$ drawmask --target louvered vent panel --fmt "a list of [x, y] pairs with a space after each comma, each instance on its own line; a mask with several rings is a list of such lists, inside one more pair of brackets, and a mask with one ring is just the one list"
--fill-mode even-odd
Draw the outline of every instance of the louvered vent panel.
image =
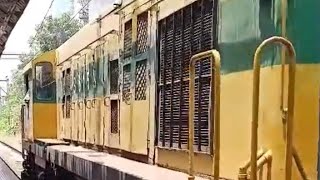
[[[196, 2], [169, 16], [159, 22], [160, 62], [160, 79], [159, 83], [160, 93], [159, 106], [160, 110], [159, 115], [159, 138], [161, 146], [171, 147], [186, 148], [188, 141], [188, 119], [189, 97], [189, 64], [191, 56], [200, 52], [215, 48], [216, 43], [215, 40], [216, 35], [215, 32], [216, 25], [213, 14], [214, 9], [212, 0], [202, 0]], [[211, 78], [210, 69], [210, 63], [208, 59], [201, 62], [196, 63], [195, 104], [195, 115], [194, 119], [195, 131], [195, 140], [194, 145], [196, 145], [198, 151], [209, 151], [209, 112], [210, 82]]]
[[148, 48], [148, 42], [147, 44], [148, 36], [148, 12], [145, 12], [141, 14], [137, 17], [137, 50], [136, 54], [141, 54], [145, 52]]
[[126, 23], [125, 22], [124, 38], [124, 58], [126, 58], [131, 57], [132, 53], [132, 20], [131, 20]]
[[110, 61], [110, 70], [109, 68], [110, 76], [110, 93], [113, 94], [118, 94], [118, 87], [119, 71], [118, 60], [112, 60], [114, 61]]
[[114, 134], [118, 133], [118, 100], [111, 100], [111, 133], [115, 133]]
[[141, 60], [136, 63], [135, 80], [135, 100], [139, 101], [144, 100], [146, 100], [147, 81], [146, 72], [147, 68], [146, 70], [147, 64], [147, 60]]
[[127, 103], [128, 105], [130, 102], [131, 94], [130, 90], [131, 82], [131, 66], [132, 65], [128, 64], [123, 67], [123, 81], [122, 94], [122, 98], [123, 102]]

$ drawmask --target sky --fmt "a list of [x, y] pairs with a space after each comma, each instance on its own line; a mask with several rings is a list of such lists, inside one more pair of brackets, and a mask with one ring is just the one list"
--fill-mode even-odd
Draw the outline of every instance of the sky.
[[[30, 0], [28, 5], [23, 14], [10, 35], [6, 45], [3, 53], [21, 53], [28, 52], [28, 40], [31, 35], [35, 34], [35, 26], [41, 22], [46, 12], [50, 5], [51, 0]], [[0, 80], [6, 77], [11, 75], [11, 71], [16, 68], [20, 61], [10, 60], [4, 60], [0, 59]], [[15, 58], [18, 56], [7, 56], [3, 55], [2, 58]], [[0, 83], [0, 86], [4, 87], [4, 83]]]
[[[25, 53], [29, 51], [28, 41], [30, 37], [35, 34], [35, 26], [41, 23], [51, 3], [51, 0], [30, 0], [29, 3], [20, 19], [13, 30], [6, 44], [5, 49], [3, 53]], [[0, 59], [0, 80], [4, 79], [8, 76], [10, 78], [12, 70], [16, 69], [18, 64], [20, 63], [18, 59], [16, 60], [5, 60]], [[107, 5], [111, 5], [116, 0], [91, 0], [90, 5], [90, 13], [92, 17], [97, 16], [97, 13], [101, 13], [105, 9]], [[66, 10], [70, 6], [66, 6], [66, 0], [55, 0], [52, 7], [49, 12], [51, 14], [55, 16]], [[10, 56], [2, 55], [1, 58], [16, 58], [19, 56]], [[0, 87], [6, 89], [5, 83], [0, 82]], [[79, 6], [75, 8], [80, 8]], [[67, 4], [70, 5], [70, 3]]]

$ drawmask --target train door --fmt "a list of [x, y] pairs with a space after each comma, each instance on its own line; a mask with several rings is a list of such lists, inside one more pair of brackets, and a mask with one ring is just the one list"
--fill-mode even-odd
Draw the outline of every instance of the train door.
[[78, 65], [79, 73], [79, 82], [78, 80], [79, 88], [79, 104], [78, 102], [79, 116], [78, 124], [79, 132], [79, 141], [84, 142], [86, 142], [86, 133], [85, 124], [86, 114], [85, 99], [85, 94], [86, 74], [85, 76], [86, 70], [86, 65], [85, 60], [86, 62], [86, 56], [84, 55], [80, 57]]
[[64, 102], [64, 121], [65, 129], [64, 127], [65, 134], [65, 138], [70, 140], [71, 138], [72, 140], [72, 121], [71, 114], [72, 90], [71, 92], [72, 88], [71, 77], [72, 76], [71, 72], [72, 64], [69, 62], [67, 62], [65, 71], [64, 76], [64, 83], [65, 81], [64, 89], [65, 87], [63, 100]]
[[63, 139], [64, 134], [63, 131], [63, 111], [62, 96], [63, 89], [62, 91], [63, 86], [62, 81], [63, 81], [62, 76], [62, 67], [60, 66], [59, 68], [59, 65], [56, 71], [57, 85], [57, 130], [57, 135], [58, 139]]
[[131, 137], [132, 139], [131, 132], [132, 134], [131, 125], [131, 120], [132, 122], [131, 115], [132, 117], [131, 112], [132, 90], [132, 75], [131, 71], [132, 67], [131, 68], [132, 50], [132, 20], [130, 20], [124, 24], [124, 49], [123, 60], [121, 64], [122, 77], [121, 84], [121, 90], [120, 113], [120, 143], [121, 149], [123, 149], [129, 151], [131, 150]]
[[120, 144], [120, 138], [119, 119], [120, 115], [119, 110], [120, 105], [119, 98], [119, 63], [118, 56], [119, 58], [118, 50], [119, 52], [118, 45], [118, 36], [113, 34], [108, 34], [106, 37], [106, 42], [103, 46], [101, 53], [103, 58], [103, 73], [102, 73], [104, 85], [103, 113], [103, 122], [104, 132], [103, 136], [104, 140], [104, 144], [109, 147], [118, 149]]
[[108, 130], [109, 134], [109, 146], [114, 148], [118, 148], [119, 146], [120, 135], [119, 126], [119, 95], [118, 97], [119, 89], [118, 81], [119, 77], [119, 66], [118, 59], [113, 59], [112, 57], [109, 62], [108, 73], [110, 85], [109, 88], [110, 97], [108, 102], [109, 108], [109, 118], [108, 116], [109, 122], [109, 126]]
[[108, 142], [109, 134], [109, 130], [108, 126], [109, 118], [109, 100], [110, 100], [108, 92], [108, 87], [110, 80], [109, 82], [108, 75], [108, 55], [106, 47], [106, 42], [103, 46], [102, 50], [103, 62], [103, 97], [104, 95], [103, 104], [103, 126], [102, 124], [103, 129], [103, 133], [102, 137], [104, 146], [109, 146], [109, 140]]
[[97, 120], [96, 111], [97, 107], [96, 90], [97, 85], [96, 78], [96, 64], [97, 60], [96, 53], [95, 54], [96, 49], [95, 49], [91, 51], [91, 56], [89, 64], [89, 93], [88, 104], [90, 113], [89, 120], [89, 128], [90, 126], [89, 132], [90, 130], [89, 136], [90, 134], [89, 140], [90, 144], [96, 144], [95, 140], [96, 136], [96, 121], [99, 121]]
[[32, 90], [33, 92], [32, 79], [32, 72], [31, 70], [25, 74], [25, 85], [26, 85], [24, 101], [25, 104], [22, 106], [23, 110], [23, 130], [22, 134], [23, 138], [27, 138], [30, 139], [33, 137], [31, 133], [32, 131], [30, 128], [30, 122], [32, 122], [32, 108], [33, 100], [32, 96], [33, 96]]
[[87, 55], [86, 53], [85, 68], [85, 80], [86, 78], [85, 85], [85, 106], [85, 129], [86, 143], [91, 143], [92, 135], [91, 130], [92, 132], [91, 126], [91, 122], [90, 124], [91, 118], [91, 100], [90, 93], [91, 81], [91, 77], [90, 77], [92, 69], [91, 68], [91, 60], [92, 56], [90, 51]]
[[148, 140], [149, 108], [149, 74], [149, 44], [149, 34], [150, 27], [149, 16], [149, 11], [145, 11], [136, 16], [136, 28], [133, 32], [134, 36], [134, 40], [136, 45], [134, 51], [134, 58], [132, 70], [133, 78], [133, 86], [134, 92], [132, 97], [133, 99], [132, 108], [132, 151], [136, 153], [147, 155], [148, 145]]
[[78, 125], [77, 127], [78, 121], [78, 106], [77, 108], [78, 100], [77, 83], [78, 74], [77, 76], [78, 68], [77, 70], [78, 59], [74, 59], [73, 61], [72, 59], [71, 71], [72, 71], [71, 75], [72, 74], [72, 92], [71, 115], [71, 120], [72, 128], [71, 126], [72, 132], [72, 140], [74, 141], [78, 141]]
[[[134, 153], [147, 155], [148, 143], [148, 132], [149, 110], [149, 105], [148, 68], [149, 48], [148, 44], [149, 34], [149, 10], [140, 14], [132, 20], [125, 23], [124, 38], [124, 56], [125, 62], [122, 67], [123, 80], [122, 89], [121, 117], [120, 124], [121, 129], [129, 129], [128, 133], [121, 131], [121, 145], [124, 140], [129, 142], [129, 150]], [[132, 48], [132, 42], [135, 42], [135, 48]], [[124, 138], [126, 137], [130, 137], [130, 139]]]
[[93, 111], [92, 120], [94, 132], [94, 144], [97, 145], [102, 146], [103, 144], [101, 137], [101, 132], [102, 128], [101, 127], [102, 123], [102, 119], [101, 106], [104, 104], [100, 102], [104, 101], [103, 100], [102, 93], [103, 89], [102, 88], [102, 83], [100, 80], [100, 70], [101, 72], [100, 66], [100, 62], [102, 62], [101, 55], [101, 50], [102, 46], [98, 45], [94, 51], [93, 66], [93, 90], [92, 111]]
[[98, 61], [97, 84], [97, 93], [96, 93], [99, 100], [99, 108], [97, 112], [98, 118], [99, 119], [96, 124], [97, 124], [97, 144], [104, 147], [105, 143], [104, 137], [105, 133], [105, 113], [104, 108], [105, 110], [104, 97], [104, 86], [105, 88], [104, 82], [105, 84], [104, 75], [104, 59], [105, 61], [104, 52], [104, 44], [103, 44], [99, 46], [98, 51]]
[[61, 69], [61, 92], [60, 90], [61, 98], [60, 118], [60, 124], [62, 132], [63, 139], [71, 139], [71, 121], [70, 123], [71, 117], [71, 91], [70, 93], [71, 69], [70, 65], [67, 61], [66, 63], [64, 63]]

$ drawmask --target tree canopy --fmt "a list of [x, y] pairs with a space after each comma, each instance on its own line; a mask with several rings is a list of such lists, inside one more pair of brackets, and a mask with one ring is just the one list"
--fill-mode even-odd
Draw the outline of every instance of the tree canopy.
[[43, 24], [40, 24], [36, 26], [36, 30], [37, 34], [34, 36], [30, 37], [29, 42], [31, 53], [35, 53], [39, 52], [41, 53], [52, 50], [57, 48], [72, 36], [80, 29], [82, 25], [78, 20], [74, 19], [72, 19], [71, 13], [65, 13], [60, 16], [56, 18], [52, 18], [52, 16], [50, 16], [45, 19]]
[[36, 26], [36, 35], [31, 36], [29, 39], [29, 53], [20, 56], [21, 64], [12, 73], [11, 78], [11, 82], [9, 86], [7, 91], [6, 102], [0, 109], [0, 130], [10, 133], [14, 132], [19, 131], [20, 113], [20, 106], [22, 102], [24, 95], [24, 84], [22, 72], [24, 65], [37, 55], [57, 48], [77, 32], [83, 25], [77, 20], [72, 18], [71, 13], [68, 12], [61, 15], [61, 16], [54, 18], [50, 16], [44, 19], [43, 23]]

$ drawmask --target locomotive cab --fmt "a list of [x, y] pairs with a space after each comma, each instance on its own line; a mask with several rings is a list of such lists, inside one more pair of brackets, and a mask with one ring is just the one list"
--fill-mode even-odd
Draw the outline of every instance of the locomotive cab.
[[57, 138], [56, 108], [56, 96], [55, 89], [56, 85], [54, 73], [55, 71], [55, 50], [42, 54], [31, 61], [26, 65], [23, 71], [25, 86], [25, 91], [24, 101], [22, 107], [22, 137], [24, 142], [28, 141], [32, 143], [35, 139], [44, 138]]

